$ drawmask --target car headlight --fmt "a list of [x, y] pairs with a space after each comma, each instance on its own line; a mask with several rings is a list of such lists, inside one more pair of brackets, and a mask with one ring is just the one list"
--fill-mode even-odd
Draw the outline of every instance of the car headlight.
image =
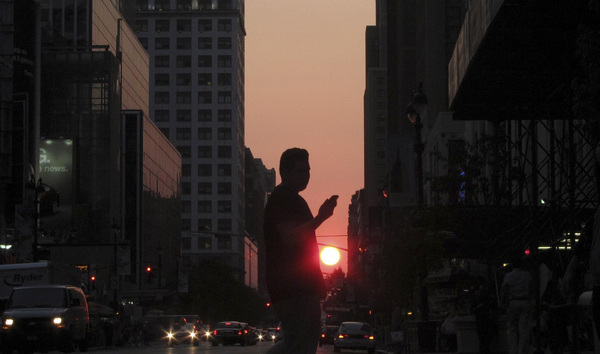
[[167, 335], [168, 338], [171, 339], [173, 338], [174, 334], [171, 332], [170, 331]]
[[54, 325], [61, 326], [62, 322], [62, 318], [60, 317], [54, 317], [52, 321]]
[[197, 337], [196, 336], [196, 333], [194, 332], [190, 332], [190, 336], [193, 338]]
[[4, 325], [8, 327], [8, 326], [12, 326], [14, 324], [14, 320], [10, 318], [7, 318], [6, 320], [5, 318]]

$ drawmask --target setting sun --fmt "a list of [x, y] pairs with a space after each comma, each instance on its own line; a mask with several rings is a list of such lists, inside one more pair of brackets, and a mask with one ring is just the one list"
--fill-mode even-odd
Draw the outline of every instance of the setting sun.
[[340, 260], [341, 255], [340, 254], [339, 250], [333, 247], [325, 247], [321, 252], [320, 256], [323, 263], [327, 265], [333, 265], [337, 264]]

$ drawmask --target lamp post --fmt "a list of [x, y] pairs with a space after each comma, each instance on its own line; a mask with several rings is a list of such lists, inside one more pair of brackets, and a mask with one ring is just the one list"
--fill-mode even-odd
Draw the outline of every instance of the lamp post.
[[423, 173], [422, 158], [424, 147], [421, 136], [421, 132], [423, 125], [421, 119], [426, 113], [428, 102], [426, 95], [421, 90], [421, 83], [418, 90], [413, 93], [412, 101], [409, 104], [406, 111], [407, 116], [409, 120], [413, 125], [415, 129], [416, 137], [415, 136], [414, 150], [416, 154], [417, 190], [417, 205], [420, 210], [423, 206], [424, 202], [423, 189]]
[[33, 202], [34, 204], [32, 216], [34, 220], [33, 231], [32, 256], [33, 262], [38, 262], [38, 222], [40, 214], [39, 213], [39, 205], [40, 203], [39, 198], [39, 194], [44, 191], [42, 184], [42, 179], [41, 177], [36, 180], [34, 175], [32, 174], [29, 181], [25, 185], [26, 188], [34, 191], [34, 198]]
[[[422, 141], [421, 132], [423, 126], [422, 121], [422, 116], [426, 116], [428, 101], [427, 97], [422, 91], [422, 83], [419, 83], [419, 87], [418, 90], [413, 92], [412, 99], [407, 108], [406, 114], [409, 120], [414, 126], [416, 135], [415, 137], [414, 150], [416, 154], [417, 190], [417, 206], [418, 210], [422, 209], [424, 204], [423, 187], [423, 174], [422, 157], [424, 149], [424, 145]], [[421, 269], [419, 276], [419, 282], [423, 320], [428, 322], [429, 318], [429, 310], [427, 288], [422, 284], [427, 275], [425, 271]]]

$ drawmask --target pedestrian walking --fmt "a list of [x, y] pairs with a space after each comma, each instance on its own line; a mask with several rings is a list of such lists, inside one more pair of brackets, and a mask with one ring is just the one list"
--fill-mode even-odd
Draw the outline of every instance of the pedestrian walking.
[[337, 203], [337, 196], [332, 196], [323, 203], [314, 217], [307, 203], [299, 194], [307, 187], [310, 177], [309, 153], [304, 149], [294, 148], [287, 150], [282, 154], [279, 167], [281, 182], [272, 192], [265, 207], [264, 229], [266, 252], [266, 281], [272, 304], [280, 320], [283, 333], [283, 340], [274, 346], [268, 353], [303, 354], [316, 354], [320, 333], [320, 300], [326, 296], [326, 287], [320, 267], [319, 251], [316, 239], [315, 230], [332, 215]]
[[501, 288], [501, 298], [507, 309], [507, 323], [509, 354], [524, 354], [528, 352], [530, 340], [532, 320], [534, 308], [534, 293], [533, 278], [530, 272], [522, 268], [522, 260], [516, 257], [512, 264], [513, 270], [505, 275]]

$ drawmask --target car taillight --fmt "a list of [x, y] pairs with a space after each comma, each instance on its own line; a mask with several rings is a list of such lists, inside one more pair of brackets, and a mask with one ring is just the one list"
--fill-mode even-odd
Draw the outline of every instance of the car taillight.
[[325, 336], [325, 334], [322, 334], [321, 337], [324, 338]]
[[238, 335], [242, 336], [241, 335], [243, 334], [241, 330], [239, 330], [238, 333]]
[[213, 336], [214, 334], [216, 337], [217, 333], [217, 330], [214, 330], [213, 332]]

